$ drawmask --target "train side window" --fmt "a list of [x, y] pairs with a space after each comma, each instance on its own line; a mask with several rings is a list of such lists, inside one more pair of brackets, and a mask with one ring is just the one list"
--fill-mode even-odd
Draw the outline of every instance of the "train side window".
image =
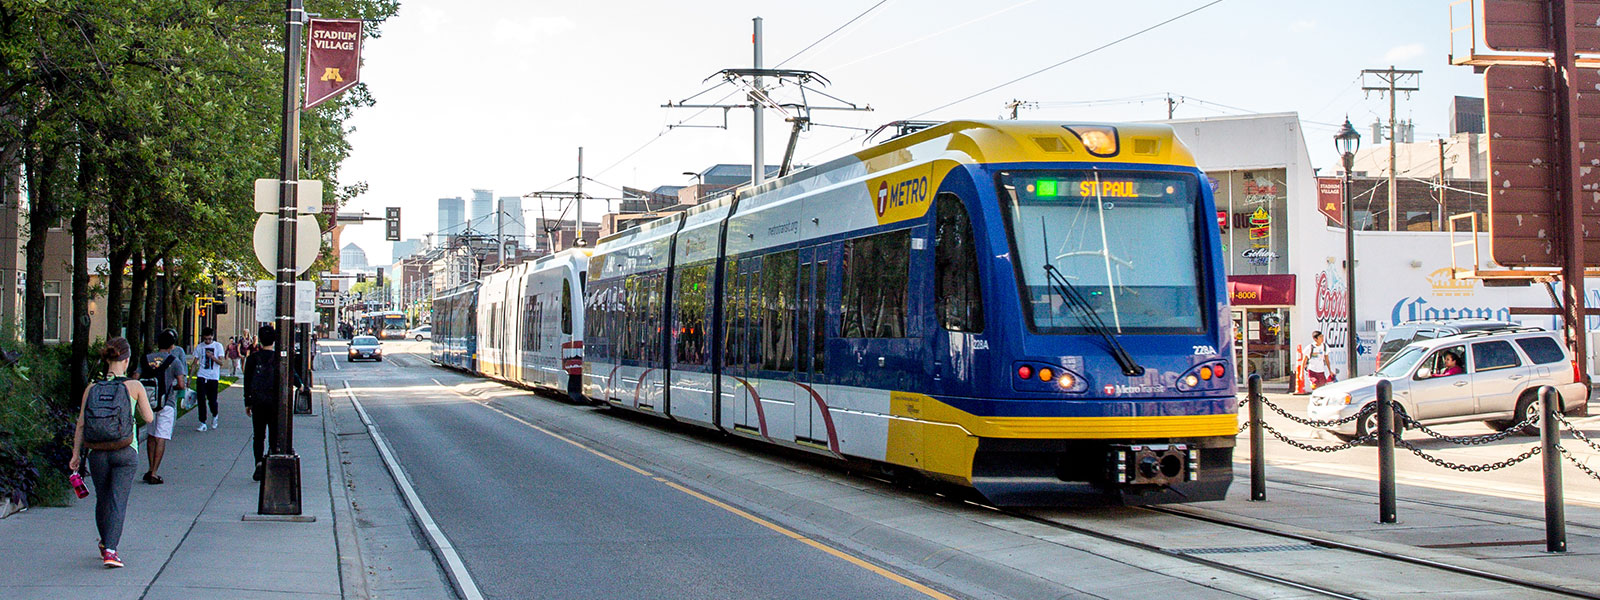
[[936, 310], [941, 327], [950, 331], [982, 333], [984, 326], [978, 264], [970, 217], [960, 197], [949, 193], [938, 195], [936, 201], [935, 252]]
[[763, 306], [760, 283], [763, 278], [760, 270], [760, 264], [753, 258], [747, 260], [751, 265], [745, 281], [746, 315], [745, 330], [747, 334], [745, 363], [749, 369], [761, 369], [765, 346], [764, 341], [765, 306]]
[[573, 317], [571, 306], [572, 292], [569, 280], [563, 279], [562, 283], [561, 306], [561, 333], [569, 335], [573, 333], [572, 321]]
[[798, 256], [796, 251], [791, 250], [768, 255], [763, 261], [762, 267], [763, 279], [761, 293], [765, 315], [763, 339], [763, 369], [777, 371], [792, 371], [795, 363], [795, 341], [797, 325], [796, 311]]
[[815, 310], [813, 314], [813, 372], [820, 374], [824, 372], [826, 352], [826, 335], [825, 330], [827, 310], [826, 308], [828, 272], [828, 261], [823, 260], [815, 263], [816, 280], [813, 304]]
[[841, 302], [841, 338], [904, 338], [909, 279], [910, 231], [903, 229], [855, 239], [844, 242]]

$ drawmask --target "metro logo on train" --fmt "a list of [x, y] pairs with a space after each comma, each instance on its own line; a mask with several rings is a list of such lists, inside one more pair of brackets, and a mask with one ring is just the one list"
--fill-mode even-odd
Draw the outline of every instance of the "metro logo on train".
[[926, 214], [930, 198], [930, 168], [925, 165], [906, 172], [900, 172], [876, 181], [875, 185], [869, 182], [869, 188], [873, 190], [874, 210], [880, 225], [921, 216]]

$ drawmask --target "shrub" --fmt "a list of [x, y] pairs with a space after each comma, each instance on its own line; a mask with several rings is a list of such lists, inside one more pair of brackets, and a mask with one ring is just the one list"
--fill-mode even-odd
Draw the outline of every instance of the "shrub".
[[11, 326], [0, 327], [0, 370], [0, 497], [26, 501], [31, 505], [60, 505], [66, 502], [68, 487], [65, 482], [78, 403], [67, 397], [69, 386], [65, 372], [69, 351], [67, 347], [32, 348], [18, 342]]

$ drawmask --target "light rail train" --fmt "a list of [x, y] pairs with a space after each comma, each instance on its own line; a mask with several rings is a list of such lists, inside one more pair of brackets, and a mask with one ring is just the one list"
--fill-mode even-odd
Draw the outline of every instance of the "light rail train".
[[434, 357], [441, 364], [782, 446], [918, 474], [974, 489], [992, 502], [1009, 505], [1148, 504], [1222, 499], [1231, 480], [1236, 414], [1229, 314], [1211, 189], [1189, 152], [1167, 126], [1003, 121], [939, 123], [839, 159], [720, 198], [600, 240], [592, 252], [569, 252], [498, 272], [434, 301]]

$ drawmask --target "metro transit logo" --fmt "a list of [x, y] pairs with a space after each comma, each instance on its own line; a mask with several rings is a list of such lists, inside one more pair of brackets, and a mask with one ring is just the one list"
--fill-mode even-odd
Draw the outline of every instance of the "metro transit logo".
[[926, 175], [901, 181], [892, 185], [886, 180], [880, 183], [876, 196], [875, 209], [877, 216], [881, 219], [893, 209], [923, 203], [927, 198], [928, 179]]

